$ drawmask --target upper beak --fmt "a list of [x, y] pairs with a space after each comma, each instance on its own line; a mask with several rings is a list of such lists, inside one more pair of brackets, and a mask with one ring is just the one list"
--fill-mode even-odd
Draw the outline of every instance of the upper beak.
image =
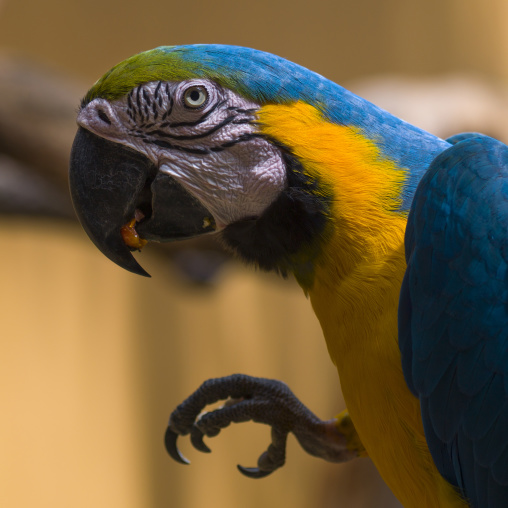
[[170, 241], [215, 231], [215, 224], [212, 215], [205, 207], [170, 176], [159, 172], [156, 166], [144, 155], [120, 144], [106, 140], [79, 126], [72, 148], [69, 177], [72, 200], [80, 222], [90, 238], [103, 254], [120, 266], [134, 273], [150, 276], [133, 257], [130, 247], [124, 241], [120, 230], [135, 217], [136, 210], [140, 210], [145, 217], [135, 228], [144, 239], [158, 241]]

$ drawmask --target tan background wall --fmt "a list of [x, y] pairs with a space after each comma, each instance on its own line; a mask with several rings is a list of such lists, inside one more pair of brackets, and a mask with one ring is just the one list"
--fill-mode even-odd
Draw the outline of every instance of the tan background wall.
[[[205, 287], [189, 285], [169, 263], [151, 252], [142, 253], [142, 263], [154, 277], [148, 281], [123, 272], [101, 256], [77, 226], [43, 220], [17, 220], [5, 218], [0, 221], [2, 248], [0, 252], [0, 503], [2, 507], [100, 508], [294, 507], [392, 507], [396, 505], [366, 459], [342, 466], [329, 465], [307, 456], [290, 440], [287, 466], [272, 477], [259, 482], [245, 479], [236, 471], [235, 464], [252, 465], [268, 443], [268, 430], [252, 424], [230, 427], [211, 442], [212, 455], [201, 455], [182, 440], [182, 450], [193, 462], [188, 468], [174, 463], [164, 453], [162, 437], [170, 410], [207, 378], [239, 372], [282, 379], [321, 417], [330, 417], [342, 409], [340, 387], [315, 318], [296, 283], [254, 272], [231, 262], [222, 271], [216, 283]], [[5, 0], [0, 6], [0, 51], [22, 55], [73, 77], [83, 93], [107, 68], [133, 53], [163, 44], [218, 42], [251, 46], [283, 55], [342, 83], [377, 73], [408, 73], [417, 77], [460, 71], [478, 73], [491, 82], [504, 83], [507, 77], [507, 37], [508, 5], [504, 0], [272, 1], [109, 1]]]
[[54, 0], [3, 0], [2, 16], [0, 20], [0, 45], [4, 48], [14, 48], [85, 79], [86, 86], [114, 64], [136, 52], [160, 45], [205, 42], [243, 45], [277, 53], [341, 82], [354, 77], [394, 71], [414, 73], [420, 75], [466, 70], [472, 70], [505, 79], [508, 72], [505, 62], [508, 49], [506, 22], [508, 6], [504, 0], [333, 0], [259, 0], [252, 2], [226, 0], [204, 1], [146, 0], [139, 2], [132, 0], [69, 0], [65, 2]]

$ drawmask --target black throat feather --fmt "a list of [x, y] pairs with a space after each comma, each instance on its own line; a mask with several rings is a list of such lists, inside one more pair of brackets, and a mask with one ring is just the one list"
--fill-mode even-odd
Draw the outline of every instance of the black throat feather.
[[306, 291], [312, 286], [315, 264], [320, 253], [331, 232], [331, 210], [332, 192], [325, 188], [324, 184], [308, 176], [299, 160], [284, 147], [280, 147], [282, 152], [287, 174], [287, 186], [261, 216], [243, 219], [230, 224], [222, 231], [222, 239], [227, 248], [249, 264], [253, 264], [266, 271], [275, 271], [285, 277], [291, 272]]

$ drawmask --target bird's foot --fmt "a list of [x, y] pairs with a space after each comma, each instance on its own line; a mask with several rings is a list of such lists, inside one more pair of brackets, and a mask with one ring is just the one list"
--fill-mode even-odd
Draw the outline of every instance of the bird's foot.
[[[165, 437], [166, 448], [171, 457], [179, 462], [189, 464], [188, 460], [182, 456], [177, 446], [177, 436], [190, 434], [190, 440], [194, 447], [203, 452], [211, 452], [203, 440], [204, 436], [213, 437], [230, 424], [251, 421], [271, 425], [271, 443], [266, 451], [259, 457], [257, 467], [253, 468], [237, 467], [243, 474], [252, 478], [263, 478], [284, 465], [287, 436], [291, 431], [305, 450], [310, 454], [332, 462], [343, 462], [362, 455], [363, 446], [355, 441], [356, 432], [346, 412], [339, 420], [335, 419], [323, 421], [318, 418], [298, 400], [287, 386], [279, 381], [238, 374], [220, 378], [207, 380], [172, 413]], [[223, 406], [211, 412], [201, 413], [206, 406], [227, 399]]]

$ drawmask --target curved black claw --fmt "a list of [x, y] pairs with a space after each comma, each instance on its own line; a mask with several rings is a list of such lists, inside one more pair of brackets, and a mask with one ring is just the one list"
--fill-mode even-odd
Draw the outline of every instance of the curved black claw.
[[211, 449], [205, 444], [203, 440], [204, 434], [197, 426], [193, 426], [190, 433], [190, 437], [192, 445], [198, 450], [205, 453], [210, 453]]
[[[166, 435], [166, 446], [171, 457], [182, 463], [189, 463], [179, 451], [176, 445], [177, 436], [190, 434], [191, 444], [201, 452], [211, 452], [203, 440], [204, 436], [211, 437], [218, 435], [222, 429], [233, 423], [252, 421], [272, 426], [271, 443], [266, 451], [259, 457], [257, 467], [253, 468], [238, 467], [240, 472], [249, 478], [263, 478], [284, 465], [285, 459], [287, 436], [292, 431], [306, 452], [333, 462], [341, 462], [353, 458], [354, 454], [348, 450], [345, 438], [331, 421], [325, 422], [319, 419], [301, 403], [283, 382], [237, 374], [230, 376], [206, 381], [172, 413]], [[202, 413], [205, 406], [228, 399], [223, 406], [210, 412]]]
[[168, 453], [174, 460], [182, 464], [186, 464], [187, 465], [191, 463], [186, 457], [182, 455], [177, 446], [177, 441], [179, 434], [173, 431], [168, 427], [165, 434], [165, 446]]
[[240, 465], [237, 465], [237, 468], [241, 473], [247, 477], [255, 479], [262, 478], [263, 478], [271, 474], [274, 471], [264, 471], [256, 467], [254, 468], [246, 468]]

